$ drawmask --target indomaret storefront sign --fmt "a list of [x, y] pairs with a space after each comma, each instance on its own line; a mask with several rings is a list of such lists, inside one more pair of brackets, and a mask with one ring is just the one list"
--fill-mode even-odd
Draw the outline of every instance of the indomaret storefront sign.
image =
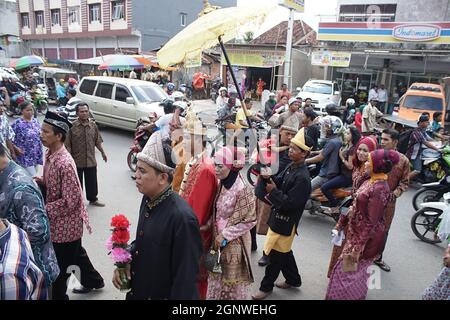
[[360, 42], [395, 43], [415, 42], [418, 43], [443, 44], [450, 44], [450, 23], [432, 22], [421, 22], [413, 23], [407, 22], [403, 23], [399, 22], [392, 23], [372, 22], [337, 22], [333, 23], [319, 23], [318, 41], [337, 41]]

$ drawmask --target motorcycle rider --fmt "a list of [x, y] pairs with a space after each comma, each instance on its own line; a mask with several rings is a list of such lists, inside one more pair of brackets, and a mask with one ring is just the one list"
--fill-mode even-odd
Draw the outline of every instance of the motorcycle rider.
[[272, 92], [270, 93], [269, 94], [269, 98], [266, 102], [265, 105], [264, 118], [267, 122], [273, 114], [273, 110], [276, 104], [276, 94]]
[[171, 96], [175, 89], [175, 85], [173, 83], [169, 82], [166, 86], [165, 89], [166, 93], [170, 96]]
[[227, 95], [228, 91], [227, 88], [223, 87], [222, 86], [219, 90], [219, 95], [216, 100], [216, 110], [217, 112], [223, 107], [227, 105], [228, 99]]
[[442, 151], [430, 142], [434, 140], [425, 133], [430, 123], [430, 119], [428, 115], [422, 114], [419, 118], [418, 123], [418, 127], [413, 130], [410, 136], [410, 140], [408, 146], [408, 150], [406, 154], [407, 158], [410, 159], [413, 169], [409, 176], [409, 180], [411, 181], [417, 177], [420, 173], [422, 169], [422, 161], [421, 156], [423, 149], [422, 144], [429, 148], [438, 152]]
[[11, 77], [9, 77], [9, 81], [5, 84], [6, 89], [7, 89], [9, 96], [12, 102], [16, 102], [17, 98], [18, 98], [20, 89], [15, 78]]
[[56, 86], [57, 97], [59, 102], [60, 106], [65, 106], [67, 102], [65, 85], [65, 81], [62, 79], [60, 79]]
[[335, 118], [328, 116], [323, 119], [323, 127], [327, 139], [328, 139], [323, 149], [319, 153], [318, 155], [311, 158], [306, 159], [305, 163], [308, 164], [322, 163], [319, 175], [311, 181], [312, 191], [317, 189], [330, 179], [336, 177], [340, 172], [341, 163], [339, 157], [339, 152], [342, 145], [341, 139], [338, 135], [342, 128], [342, 123]]

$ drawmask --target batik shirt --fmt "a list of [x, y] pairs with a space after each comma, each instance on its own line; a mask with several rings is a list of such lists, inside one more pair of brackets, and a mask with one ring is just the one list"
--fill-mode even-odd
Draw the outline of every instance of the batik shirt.
[[42, 272], [37, 266], [34, 261], [33, 254], [26, 233], [13, 224], [5, 220], [2, 222], [6, 225], [6, 229], [0, 231], [0, 300], [47, 300], [47, 290]]
[[40, 139], [40, 135], [41, 127], [37, 119], [33, 119], [32, 121], [26, 121], [20, 117], [13, 123], [12, 128], [15, 134], [15, 138], [14, 143], [18, 147], [24, 152], [24, 156], [17, 156], [17, 162], [22, 166], [26, 168], [29, 167], [43, 164], [43, 156], [42, 143]]
[[57, 277], [59, 273], [59, 268], [51, 240], [50, 227], [42, 196], [40, 192], [27, 172], [11, 160], [8, 167], [0, 173], [0, 218], [4, 218], [27, 232], [35, 258], [36, 263], [43, 273], [47, 284], [50, 285]]
[[2, 115], [0, 115], [0, 143], [4, 144], [6, 147], [6, 142], [7, 140], [14, 141], [15, 136], [14, 132], [10, 126], [7, 118], [4, 114]]
[[63, 145], [59, 150], [52, 154], [47, 150], [44, 167], [44, 185], [46, 189], [46, 208], [49, 219], [52, 238], [52, 242], [57, 243], [61, 243], [72, 242], [81, 239], [83, 232], [83, 221], [87, 226], [90, 231], [87, 212], [83, 200], [82, 192], [74, 160]]

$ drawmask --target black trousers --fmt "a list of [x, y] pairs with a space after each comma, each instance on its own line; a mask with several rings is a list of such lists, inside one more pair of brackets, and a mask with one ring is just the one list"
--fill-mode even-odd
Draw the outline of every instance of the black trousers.
[[265, 271], [265, 275], [261, 283], [260, 290], [264, 292], [269, 292], [273, 290], [274, 284], [279, 275], [280, 271], [281, 271], [286, 280], [286, 283], [292, 286], [297, 287], [301, 287], [301, 279], [296, 263], [292, 250], [287, 253], [282, 253], [271, 249], [269, 256], [269, 263], [266, 267]]
[[100, 274], [94, 268], [88, 256], [86, 251], [82, 246], [81, 239], [75, 241], [66, 243], [53, 243], [53, 245], [58, 262], [60, 273], [56, 280], [52, 286], [52, 300], [68, 300], [67, 289], [67, 282], [71, 274], [74, 273], [78, 280], [84, 287], [91, 288], [98, 288], [104, 286], [104, 281]]
[[83, 175], [85, 179], [85, 183], [86, 197], [89, 202], [93, 202], [97, 201], [98, 190], [97, 177], [97, 172], [96, 167], [92, 167], [88, 168], [77, 168], [77, 171], [81, 186], [83, 189]]
[[375, 261], [379, 262], [383, 261], [383, 253], [386, 247], [387, 239], [388, 239], [389, 229], [387, 230], [386, 231], [384, 242], [380, 252], [381, 252], [380, 257]]
[[251, 249], [252, 251], [256, 251], [257, 250], [257, 246], [256, 231], [256, 226], [254, 227], [250, 230], [251, 236]]

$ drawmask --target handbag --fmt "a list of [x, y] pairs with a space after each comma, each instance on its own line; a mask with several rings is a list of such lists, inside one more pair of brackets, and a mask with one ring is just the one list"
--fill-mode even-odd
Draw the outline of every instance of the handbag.
[[[217, 250], [214, 249], [214, 240], [217, 234], [217, 229], [215, 221], [217, 208], [214, 205], [213, 216], [213, 222], [212, 222], [214, 226], [213, 228], [212, 241], [211, 247], [208, 252], [206, 252], [204, 256], [203, 263], [204, 267], [210, 272], [215, 273], [222, 273], [222, 269], [220, 263], [220, 254], [221, 256], [220, 248]], [[217, 199], [217, 195], [216, 194], [215, 204]]]
[[207, 270], [213, 273], [218, 273], [218, 274], [222, 273], [222, 269], [220, 263], [220, 258], [221, 254], [220, 249], [216, 251], [212, 248], [205, 254], [204, 261], [204, 265]]

